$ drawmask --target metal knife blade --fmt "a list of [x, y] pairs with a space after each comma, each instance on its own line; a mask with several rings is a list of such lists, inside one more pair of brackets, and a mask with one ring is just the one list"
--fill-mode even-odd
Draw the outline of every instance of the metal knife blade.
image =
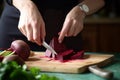
[[52, 58], [56, 57], [54, 56], [57, 55], [57, 52], [50, 46], [44, 41], [43, 41], [42, 45], [46, 48], [51, 51], [52, 55]]

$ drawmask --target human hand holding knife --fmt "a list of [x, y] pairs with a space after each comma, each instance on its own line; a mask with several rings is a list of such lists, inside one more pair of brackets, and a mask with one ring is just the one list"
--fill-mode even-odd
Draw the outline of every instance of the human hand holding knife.
[[52, 58], [56, 57], [54, 56], [57, 55], [57, 52], [50, 46], [44, 41], [43, 41], [42, 45], [46, 48], [51, 51], [52, 55]]

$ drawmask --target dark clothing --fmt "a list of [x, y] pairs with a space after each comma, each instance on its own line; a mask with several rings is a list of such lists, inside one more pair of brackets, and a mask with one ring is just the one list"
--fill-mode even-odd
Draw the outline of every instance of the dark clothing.
[[[55, 37], [61, 29], [63, 23], [67, 13], [76, 5], [78, 4], [78, 0], [31, 0], [35, 3], [39, 10], [45, 22], [46, 28], [46, 40], [48, 44], [54, 35]], [[41, 47], [34, 43], [29, 42], [25, 36], [18, 30], [18, 23], [20, 14], [19, 10], [18, 10], [13, 6], [12, 5], [10, 1], [12, 0], [4, 0], [5, 4], [4, 9], [1, 16], [0, 23], [0, 48], [7, 49], [5, 48], [9, 48], [12, 41], [17, 39], [21, 39], [27, 42], [30, 46], [31, 50], [45, 50], [45, 48], [43, 47]], [[82, 47], [82, 41], [80, 35], [76, 36], [78, 37], [65, 38], [64, 42], [66, 42], [64, 43], [70, 47], [73, 47], [77, 49], [81, 49]]]

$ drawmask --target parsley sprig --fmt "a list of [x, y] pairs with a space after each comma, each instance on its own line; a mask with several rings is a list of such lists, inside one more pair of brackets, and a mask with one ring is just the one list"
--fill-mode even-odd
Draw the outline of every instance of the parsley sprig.
[[40, 69], [33, 67], [28, 70], [26, 65], [22, 65], [22, 66], [17, 64], [15, 61], [10, 61], [6, 63], [0, 63], [0, 80], [60, 80], [60, 79], [54, 76], [50, 76], [46, 74], [41, 74]]

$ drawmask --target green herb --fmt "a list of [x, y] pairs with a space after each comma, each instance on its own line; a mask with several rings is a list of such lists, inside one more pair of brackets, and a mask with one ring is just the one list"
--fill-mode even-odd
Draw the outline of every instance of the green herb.
[[9, 61], [11, 62], [4, 63], [0, 63], [0, 80], [60, 80], [60, 79], [54, 76], [50, 76], [46, 74], [42, 74], [40, 73], [40, 69], [33, 67], [28, 70], [27, 71], [27, 66], [25, 65], [22, 66], [17, 64], [15, 61]]

